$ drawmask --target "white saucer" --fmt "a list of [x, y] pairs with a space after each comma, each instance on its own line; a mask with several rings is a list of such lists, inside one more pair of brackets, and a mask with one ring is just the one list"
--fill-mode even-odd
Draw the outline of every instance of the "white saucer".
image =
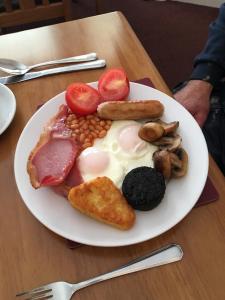
[[2, 84], [0, 84], [0, 134], [2, 134], [7, 128], [12, 121], [16, 111], [16, 101], [15, 97], [13, 93], [9, 88]]

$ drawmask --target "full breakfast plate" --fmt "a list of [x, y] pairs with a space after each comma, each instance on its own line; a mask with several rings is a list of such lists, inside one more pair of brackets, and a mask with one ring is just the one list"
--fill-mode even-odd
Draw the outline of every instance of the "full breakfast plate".
[[[181, 221], [191, 210], [197, 201], [204, 187], [208, 172], [208, 152], [205, 140], [201, 130], [197, 123], [188, 111], [173, 99], [167, 95], [153, 88], [136, 83], [131, 82], [129, 98], [142, 100], [149, 99], [157, 99], [164, 105], [165, 109], [162, 119], [166, 122], [179, 121], [180, 125], [177, 131], [182, 138], [182, 144], [189, 156], [188, 172], [184, 177], [170, 180], [167, 186], [165, 196], [159, 205], [155, 208], [149, 211], [136, 211], [136, 221], [134, 225], [130, 230], [122, 231], [99, 222], [84, 215], [72, 208], [68, 201], [62, 196], [58, 195], [51, 189], [44, 187], [35, 190], [31, 185], [29, 176], [27, 173], [27, 162], [30, 152], [34, 147], [42, 131], [43, 126], [47, 123], [50, 117], [57, 113], [59, 106], [65, 102], [65, 92], [60, 93], [43, 105], [31, 118], [24, 129], [19, 139], [15, 154], [14, 167], [15, 177], [18, 189], [24, 202], [32, 214], [46, 227], [62, 237], [78, 242], [89, 245], [108, 247], [130, 245], [151, 239], [167, 231]], [[89, 83], [93, 87], [97, 87], [97, 82]]]

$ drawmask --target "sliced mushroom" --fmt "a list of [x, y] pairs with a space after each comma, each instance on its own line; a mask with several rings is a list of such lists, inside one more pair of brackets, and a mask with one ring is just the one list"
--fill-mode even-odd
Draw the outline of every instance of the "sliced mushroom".
[[171, 136], [166, 136], [162, 137], [159, 139], [153, 142], [153, 144], [159, 147], [159, 149], [164, 150], [168, 150], [172, 152], [179, 148], [181, 144], [182, 139], [181, 138], [178, 134], [175, 134]]
[[188, 165], [188, 155], [186, 151], [182, 148], [180, 148], [176, 150], [175, 155], [176, 155], [178, 159], [177, 162], [179, 159], [179, 164], [178, 164], [172, 159], [171, 158], [172, 168], [172, 177], [177, 178], [182, 177], [187, 173]]
[[153, 142], [157, 140], [163, 136], [164, 132], [164, 131], [163, 127], [159, 124], [155, 122], [150, 122], [145, 124], [140, 128], [138, 133], [139, 137], [146, 141], [151, 142]]
[[178, 148], [175, 152], [171, 152], [167, 150], [160, 150], [156, 151], [153, 155], [154, 166], [157, 171], [163, 174], [164, 178], [168, 180], [168, 179], [173, 178], [178, 178], [182, 177], [187, 173], [188, 163], [188, 156], [186, 152], [183, 148]]
[[177, 168], [178, 169], [182, 168], [182, 162], [179, 158], [175, 153], [171, 152], [170, 155], [170, 160], [173, 168]]
[[164, 122], [165, 121], [158, 120], [157, 123], [158, 123], [163, 127], [164, 131], [164, 135], [169, 135], [167, 134], [174, 133], [176, 131], [179, 126], [179, 121], [176, 121], [168, 123]]
[[165, 179], [169, 179], [171, 177], [172, 167], [170, 159], [170, 155], [169, 151], [165, 150], [159, 150], [155, 152], [154, 151], [153, 157], [154, 165], [155, 169], [163, 175]]

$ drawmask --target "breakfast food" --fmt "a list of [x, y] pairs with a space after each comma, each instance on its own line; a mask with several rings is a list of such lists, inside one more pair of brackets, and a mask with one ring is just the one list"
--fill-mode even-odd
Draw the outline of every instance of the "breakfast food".
[[121, 188], [123, 179], [126, 173], [128, 173], [130, 170], [139, 166], [153, 166], [153, 162], [152, 158], [153, 154], [157, 149], [157, 147], [149, 143], [144, 141], [138, 136], [138, 132], [141, 125], [139, 122], [128, 120], [124, 120], [122, 121], [114, 121], [104, 138], [95, 140], [93, 146], [86, 149], [77, 157], [77, 166], [84, 181], [88, 181], [100, 176], [106, 176], [112, 180], [117, 187]]
[[101, 96], [99, 94], [97, 90], [86, 84], [84, 83], [76, 82], [71, 84], [67, 87], [65, 97], [67, 104], [71, 111], [75, 113], [80, 116], [84, 116], [96, 112], [98, 106], [101, 100]]
[[115, 69], [110, 69], [105, 71], [100, 77], [98, 81], [98, 91], [104, 101], [111, 101], [124, 100], [128, 96], [130, 88], [129, 87], [129, 81], [125, 72], [122, 68], [117, 68]]
[[31, 182], [33, 187], [37, 188], [41, 186], [46, 186], [57, 185], [61, 183], [65, 178], [69, 172], [75, 160], [76, 156], [78, 152], [78, 148], [76, 144], [72, 140], [68, 139], [58, 138], [52, 138], [31, 155], [27, 168], [31, 178]]
[[71, 112], [66, 105], [61, 105], [57, 113], [45, 126], [39, 140], [30, 154], [27, 163], [27, 171], [30, 177], [31, 184], [34, 188], [38, 188], [42, 186], [55, 186], [59, 187], [57, 191], [62, 194], [66, 194], [68, 192], [68, 188], [83, 181], [79, 175], [79, 171], [76, 166], [76, 159], [81, 151], [93, 145], [95, 139], [100, 139], [104, 137], [111, 126], [111, 120], [102, 120], [94, 114], [80, 117]]
[[104, 119], [119, 120], [136, 120], [149, 118], [150, 119], [154, 119], [158, 118], [162, 116], [164, 110], [164, 106], [159, 102], [161, 101], [153, 100], [140, 101], [142, 100], [138, 101], [113, 101], [101, 103], [98, 107], [97, 111], [99, 116]]
[[61, 183], [65, 178], [68, 174], [73, 165], [73, 164], [78, 153], [78, 146], [71, 138], [71, 131], [66, 127], [64, 122], [68, 114], [68, 109], [65, 105], [61, 105], [59, 109], [58, 113], [51, 119], [45, 127], [36, 145], [30, 154], [28, 159], [27, 166], [27, 171], [30, 177], [31, 184], [35, 188], [39, 188], [40, 186], [53, 185], [57, 185]]
[[33, 188], [39, 188], [43, 186], [50, 186], [55, 192], [66, 197], [74, 208], [91, 217], [120, 229], [128, 229], [133, 226], [135, 218], [135, 210], [150, 210], [159, 205], [165, 194], [166, 184], [170, 178], [180, 178], [187, 173], [188, 155], [181, 145], [182, 139], [177, 130], [179, 125], [178, 121], [167, 123], [160, 119], [164, 111], [164, 105], [159, 100], [146, 100], [126, 101], [129, 91], [129, 82], [124, 71], [120, 69], [112, 69], [105, 72], [98, 81], [98, 90], [84, 83], [74, 83], [68, 86], [65, 95], [66, 104], [60, 106], [59, 111], [46, 125], [36, 145], [29, 155], [27, 169]]
[[142, 125], [138, 133], [141, 138], [147, 141], [152, 142], [156, 141], [162, 137], [172, 133], [175, 132], [179, 125], [179, 123], [180, 122], [176, 121], [169, 123], [163, 122], [160, 120], [155, 120], [157, 121], [148, 122]]
[[120, 191], [113, 183], [109, 178], [105, 177], [98, 177], [94, 179], [71, 189], [69, 193], [68, 198], [73, 207], [77, 209], [81, 212], [97, 220], [113, 226], [122, 230], [126, 230], [131, 228], [134, 224], [135, 220], [135, 214], [132, 208], [128, 204], [126, 200], [123, 196]]
[[149, 142], [152, 142], [159, 139], [159, 138], [163, 136], [164, 132], [164, 131], [163, 127], [159, 124], [155, 122], [149, 122], [145, 124], [140, 128], [140, 129], [138, 133], [141, 139], [145, 140]]
[[179, 178], [185, 176], [187, 172], [188, 160], [188, 156], [185, 150], [181, 147], [179, 147], [173, 152], [169, 151], [165, 149], [156, 151], [153, 156], [154, 166], [156, 170], [163, 174], [164, 178], [168, 180], [168, 179], [173, 178]]
[[153, 122], [148, 122], [142, 125], [139, 130], [138, 135], [143, 139], [150, 142], [158, 147], [158, 151], [154, 152], [153, 158], [154, 164], [154, 168], [163, 175], [166, 180], [173, 178], [179, 178], [185, 176], [187, 172], [188, 166], [188, 156], [187, 152], [183, 149], [181, 145], [182, 139], [180, 135], [175, 132], [178, 128], [180, 122], [176, 121], [169, 123], [164, 122], [161, 120], [157, 120]]
[[122, 187], [122, 191], [124, 196], [128, 202], [134, 209], [146, 211], [155, 208], [161, 201], [164, 196], [166, 188], [165, 181], [163, 175], [155, 170], [154, 168], [144, 167], [139, 167], [131, 170], [125, 177]]
[[68, 117], [66, 118], [65, 123], [66, 127], [72, 132], [72, 138], [78, 143], [79, 143], [81, 150], [83, 150], [88, 147], [92, 146], [96, 138], [102, 138], [106, 135], [108, 130], [110, 129], [112, 122], [111, 120], [104, 120], [100, 118], [95, 114], [93, 114], [85, 116], [77, 116], [77, 115], [73, 113], [69, 113]]

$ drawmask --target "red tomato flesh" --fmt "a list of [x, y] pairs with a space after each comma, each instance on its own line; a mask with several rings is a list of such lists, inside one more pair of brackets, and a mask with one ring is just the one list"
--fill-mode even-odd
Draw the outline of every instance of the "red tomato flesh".
[[97, 90], [96, 90], [90, 86], [84, 83], [78, 83], [73, 83], [68, 86], [66, 90], [66, 94], [65, 96], [68, 107], [70, 108], [72, 112], [80, 116], [82, 116], [94, 113], [97, 109], [98, 104], [102, 101], [100, 101], [101, 98]]
[[110, 69], [103, 73], [98, 82], [98, 90], [104, 101], [110, 101], [123, 100], [128, 96], [130, 88], [129, 87], [129, 81], [125, 72], [123, 69]]

